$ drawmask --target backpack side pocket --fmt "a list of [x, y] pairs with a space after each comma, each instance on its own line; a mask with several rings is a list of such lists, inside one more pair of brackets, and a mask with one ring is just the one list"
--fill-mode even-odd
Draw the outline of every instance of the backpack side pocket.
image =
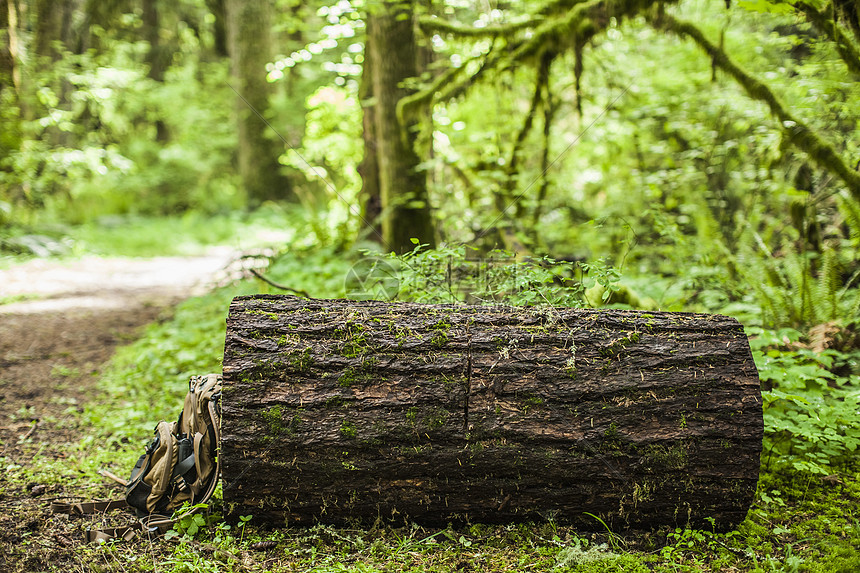
[[137, 509], [139, 513], [149, 514], [166, 510], [165, 503], [161, 503], [163, 497], [171, 490], [171, 481], [173, 469], [177, 462], [179, 453], [178, 440], [173, 434], [173, 424], [161, 420], [155, 430], [156, 436], [139, 462], [140, 468], [136, 465], [127, 489], [126, 499], [129, 504]]

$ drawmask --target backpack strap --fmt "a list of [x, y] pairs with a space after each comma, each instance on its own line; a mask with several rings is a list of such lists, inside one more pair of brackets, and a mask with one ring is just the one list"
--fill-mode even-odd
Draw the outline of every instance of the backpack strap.
[[[164, 515], [154, 514], [148, 515], [138, 520], [138, 524], [112, 528], [92, 529], [85, 530], [84, 537], [87, 543], [97, 542], [102, 543], [116, 539], [130, 541], [142, 532], [151, 535], [160, 535], [165, 533], [180, 519], [186, 515], [192, 514], [196, 510], [192, 510], [176, 519]], [[51, 501], [50, 509], [53, 514], [63, 514], [81, 516], [98, 514], [117, 509], [127, 509], [131, 507], [123, 498], [118, 500], [83, 502], [74, 503], [58, 500]]]
[[194, 467], [195, 463], [195, 458], [194, 453], [190, 454], [175, 466], [171, 476], [174, 478], [183, 476], [187, 473]]
[[[132, 540], [141, 532], [149, 535], [166, 533], [178, 520], [198, 512], [200, 508], [193, 508], [175, 518], [157, 514], [147, 515], [138, 520], [138, 525], [110, 528], [85, 530], [85, 539], [87, 543], [106, 542], [113, 539]], [[88, 515], [103, 513], [116, 509], [126, 509], [132, 507], [123, 499], [116, 500], [76, 502], [57, 500], [51, 501], [51, 512], [55, 514]], [[210, 499], [219, 482], [221, 466], [220, 455], [216, 455], [215, 469], [209, 484], [196, 503], [203, 503]], [[215, 402], [211, 400], [208, 404], [208, 412], [216, 445], [220, 451], [220, 420]], [[175, 475], [181, 475], [193, 467], [193, 455], [177, 466]], [[101, 473], [121, 483], [125, 481], [107, 472]], [[184, 471], [180, 468], [190, 458], [190, 463]]]
[[[124, 498], [115, 500], [79, 502], [74, 503], [58, 500], [52, 500], [50, 508], [52, 514], [63, 514], [81, 516], [105, 513], [115, 509], [126, 509], [130, 507]], [[141, 528], [137, 526], [125, 526], [123, 527], [85, 530], [84, 536], [87, 543], [104, 542], [114, 539], [121, 539], [129, 541], [137, 535]]]
[[136, 537], [140, 531], [140, 528], [136, 526], [125, 526], [127, 527], [109, 528], [99, 530], [93, 529], [89, 529], [85, 531], [85, 539], [87, 543], [104, 543], [114, 539], [121, 539], [125, 541], [130, 541]]
[[220, 445], [220, 421], [214, 401], [210, 400], [208, 404], [208, 410], [214, 433], [216, 448], [216, 463], [212, 478], [207, 488], [199, 498], [201, 503], [208, 501], [214, 492], [220, 479], [221, 466]]
[[153, 514], [138, 520], [138, 524], [127, 526], [114, 528], [94, 529], [89, 529], [85, 531], [85, 539], [87, 543], [102, 543], [113, 540], [120, 539], [126, 541], [130, 541], [137, 537], [139, 534], [144, 533], [150, 536], [155, 535], [161, 535], [167, 532], [176, 521], [165, 516]]
[[85, 515], [89, 515], [106, 512], [115, 509], [120, 509], [129, 507], [125, 499], [119, 499], [115, 500], [82, 502], [72, 503], [55, 500], [51, 502], [51, 512], [54, 514]]

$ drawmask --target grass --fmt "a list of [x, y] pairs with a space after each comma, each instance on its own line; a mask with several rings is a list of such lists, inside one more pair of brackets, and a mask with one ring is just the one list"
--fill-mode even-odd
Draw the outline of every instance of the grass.
[[396, 527], [385, 524], [367, 526], [260, 529], [253, 525], [253, 518], [234, 527], [221, 520], [219, 502], [215, 500], [206, 521], [194, 524], [194, 533], [182, 523], [168, 538], [101, 545], [75, 545], [73, 551], [80, 561], [100, 564], [99, 571], [155, 571], [175, 573], [216, 571], [327, 572], [425, 571], [430, 572], [469, 571], [620, 572], [790, 571], [853, 572], [860, 568], [860, 526], [856, 517], [860, 493], [860, 476], [855, 472], [842, 475], [838, 485], [801, 475], [785, 476], [764, 474], [760, 494], [747, 519], [736, 531], [726, 534], [676, 529], [634, 534], [585, 533], [551, 522], [499, 525], [474, 525], [436, 529], [411, 525]]

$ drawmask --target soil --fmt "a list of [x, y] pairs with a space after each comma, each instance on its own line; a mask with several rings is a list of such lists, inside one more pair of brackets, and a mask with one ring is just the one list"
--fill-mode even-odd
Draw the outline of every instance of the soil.
[[118, 346], [136, 340], [145, 324], [169, 318], [173, 307], [181, 300], [206, 290], [235, 256], [227, 249], [215, 249], [204, 256], [139, 259], [87, 258], [67, 263], [35, 260], [0, 272], [0, 571], [42, 571], [74, 558], [74, 548], [82, 541], [71, 539], [66, 522], [50, 513], [50, 500], [64, 495], [62, 484], [42, 484], [36, 476], [30, 484], [5, 479], [8, 466], [32, 468], [38, 459], [62, 457], [69, 444], [79, 443], [83, 436], [79, 413], [87, 402], [95, 398], [99, 372]]

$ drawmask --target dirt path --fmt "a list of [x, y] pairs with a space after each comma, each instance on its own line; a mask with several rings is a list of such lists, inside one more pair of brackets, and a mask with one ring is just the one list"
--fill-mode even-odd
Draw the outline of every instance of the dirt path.
[[[92, 398], [101, 367], [112, 355], [117, 346], [134, 340], [145, 325], [168, 316], [176, 302], [205, 290], [235, 256], [229, 249], [215, 249], [203, 257], [163, 257], [147, 259], [115, 259], [87, 258], [67, 263], [36, 260], [7, 270], [0, 270], [0, 304], [0, 333], [0, 465], [30, 466], [35, 456], [58, 456], [58, 446], [79, 441], [81, 437], [73, 412]], [[26, 564], [31, 552], [16, 550], [23, 540], [43, 525], [26, 517], [37, 498], [52, 493], [36, 482], [22, 489], [6, 483], [0, 466], [0, 570], [24, 557], [23, 570], [37, 570], [39, 563]]]

